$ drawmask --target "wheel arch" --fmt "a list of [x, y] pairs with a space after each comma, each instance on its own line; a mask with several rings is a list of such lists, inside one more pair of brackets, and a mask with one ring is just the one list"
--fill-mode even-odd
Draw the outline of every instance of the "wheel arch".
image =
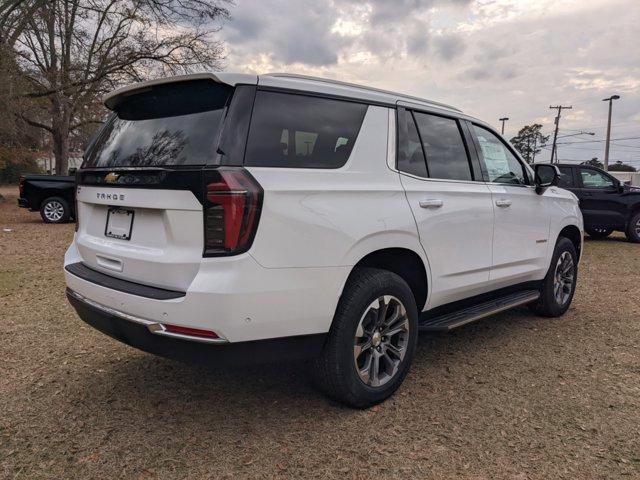
[[427, 300], [429, 279], [427, 266], [421, 255], [412, 249], [404, 247], [389, 247], [387, 248], [381, 248], [370, 252], [363, 256], [352, 268], [347, 278], [346, 284], [351, 276], [357, 268], [362, 267], [378, 268], [393, 272], [406, 281], [412, 291], [417, 304], [418, 312], [422, 312]]
[[579, 228], [575, 225], [567, 225], [562, 228], [558, 235], [558, 239], [562, 237], [569, 239], [573, 243], [575, 248], [578, 255], [578, 259], [581, 258], [583, 238], [582, 233]]
[[47, 188], [41, 191], [38, 196], [38, 200], [37, 209], [39, 210], [42, 206], [45, 201], [53, 197], [61, 198], [68, 202], [69, 204], [73, 203], [73, 200], [69, 198], [68, 194], [63, 191], [56, 189]]

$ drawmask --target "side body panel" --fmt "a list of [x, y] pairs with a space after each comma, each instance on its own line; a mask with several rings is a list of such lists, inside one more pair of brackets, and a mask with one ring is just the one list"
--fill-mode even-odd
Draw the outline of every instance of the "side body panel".
[[495, 215], [493, 254], [493, 265], [490, 277], [493, 284], [497, 288], [510, 283], [519, 283], [543, 278], [548, 268], [547, 247], [551, 214], [548, 198], [537, 194], [533, 186], [514, 186], [491, 183], [487, 186], [492, 192]]
[[406, 192], [407, 200], [415, 218], [421, 241], [429, 261], [432, 280], [429, 286], [430, 293], [428, 307], [431, 308], [478, 294], [486, 291], [492, 262], [493, 222], [494, 215], [492, 206], [491, 193], [483, 182], [462, 182], [422, 179], [402, 174], [401, 180]]
[[27, 175], [25, 178], [23, 197], [27, 199], [30, 208], [34, 210], [38, 210], [45, 199], [54, 196], [63, 198], [69, 202], [72, 209], [74, 208], [75, 180], [72, 176]]
[[[576, 192], [580, 202], [585, 224], [590, 227], [607, 227], [617, 229], [624, 229], [627, 219], [627, 207], [617, 186], [613, 186], [609, 188], [590, 188], [584, 185], [581, 173], [582, 170], [587, 171], [594, 171], [605, 174], [594, 169], [580, 167], [576, 167], [575, 170], [579, 187]], [[611, 176], [611, 182], [615, 181]]]
[[415, 223], [407, 204], [398, 174], [387, 167], [387, 151], [388, 109], [370, 105], [349, 160], [342, 168], [329, 170], [262, 167], [247, 167], [264, 189], [264, 203], [258, 230], [250, 253], [260, 265], [268, 268], [352, 266], [371, 251], [381, 248], [402, 247], [411, 249], [424, 256], [417, 235]]

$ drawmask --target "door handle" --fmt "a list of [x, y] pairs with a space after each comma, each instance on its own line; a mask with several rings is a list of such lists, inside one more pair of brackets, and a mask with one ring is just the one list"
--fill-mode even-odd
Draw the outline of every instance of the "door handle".
[[421, 208], [439, 208], [443, 206], [443, 201], [440, 199], [429, 199], [421, 201], [420, 200], [419, 204]]
[[505, 208], [511, 206], [512, 202], [511, 200], [505, 199], [499, 199], [495, 201], [495, 204], [499, 207]]

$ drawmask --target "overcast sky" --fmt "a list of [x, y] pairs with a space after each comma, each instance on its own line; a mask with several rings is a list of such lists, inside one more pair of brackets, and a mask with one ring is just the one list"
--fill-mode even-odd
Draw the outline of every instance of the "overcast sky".
[[[596, 136], [576, 136], [560, 139], [559, 142], [585, 142], [559, 145], [559, 160], [580, 161], [596, 157], [603, 159], [607, 104], [601, 100], [613, 94], [620, 94], [622, 99], [614, 102], [613, 138], [628, 139], [614, 142], [610, 157], [640, 167], [640, 0], [371, 0], [366, 2], [354, 0], [238, 0], [231, 8], [232, 19], [224, 25], [221, 35], [227, 45], [226, 70], [261, 73], [278, 71], [308, 74], [375, 86], [449, 103], [498, 127], [500, 117], [510, 117], [505, 134], [510, 139], [524, 124], [541, 123], [545, 133], [552, 133], [554, 112], [548, 105], [573, 105], [573, 110], [563, 111], [559, 135], [569, 135], [581, 129], [595, 132]], [[543, 151], [540, 159], [549, 159], [549, 151]]]

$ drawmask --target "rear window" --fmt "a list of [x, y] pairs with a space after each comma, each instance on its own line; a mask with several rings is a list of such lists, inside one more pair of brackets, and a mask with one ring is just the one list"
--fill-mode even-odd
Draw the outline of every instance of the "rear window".
[[367, 105], [353, 102], [277, 92], [259, 91], [256, 95], [244, 163], [249, 166], [307, 168], [338, 168], [344, 165], [349, 157], [366, 113]]
[[203, 165], [214, 158], [215, 142], [225, 108], [233, 92], [231, 87], [206, 80], [198, 80], [157, 86], [125, 98], [115, 109], [115, 113], [105, 125], [87, 154], [82, 168], [103, 167], [135, 167]]

